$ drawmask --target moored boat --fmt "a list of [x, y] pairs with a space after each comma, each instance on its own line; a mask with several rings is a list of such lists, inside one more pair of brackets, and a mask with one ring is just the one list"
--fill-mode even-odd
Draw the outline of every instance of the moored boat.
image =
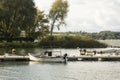
[[60, 63], [66, 63], [67, 61], [67, 54], [64, 54], [64, 56], [52, 56], [52, 52], [48, 52], [48, 53], [43, 54], [39, 56], [35, 56], [30, 53], [27, 55], [29, 55], [29, 59], [32, 61], [45, 62], [52, 62], [55, 63], [53, 62]]

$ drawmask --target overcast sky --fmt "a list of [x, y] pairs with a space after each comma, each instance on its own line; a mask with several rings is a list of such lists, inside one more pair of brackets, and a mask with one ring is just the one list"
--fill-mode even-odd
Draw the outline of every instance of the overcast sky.
[[[68, 15], [66, 19], [67, 26], [62, 27], [61, 26], [60, 31], [80, 31], [93, 32], [97, 32], [106, 30], [115, 31], [119, 31], [120, 33], [120, 0], [68, 0], [69, 4], [69, 10]], [[45, 11], [47, 14], [52, 4], [55, 0], [35, 0], [35, 3], [38, 8], [45, 10]], [[57, 29], [56, 29], [53, 31], [57, 31]]]

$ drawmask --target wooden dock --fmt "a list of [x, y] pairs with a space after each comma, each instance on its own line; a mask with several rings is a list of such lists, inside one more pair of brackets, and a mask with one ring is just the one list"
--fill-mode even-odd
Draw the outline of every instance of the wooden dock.
[[0, 60], [1, 62], [6, 61], [29, 61], [29, 57], [28, 56], [24, 56], [12, 55], [11, 56], [3, 55], [4, 56], [0, 56]]
[[[80, 56], [68, 56], [68, 61], [120, 61], [120, 55], [110, 55], [104, 56], [106, 55], [96, 56], [91, 56], [84, 55]], [[1, 62], [8, 61], [30, 61], [29, 58], [29, 56], [24, 56], [12, 55], [10, 56], [6, 55], [2, 55], [1, 57], [0, 55], [0, 60]]]
[[118, 56], [80, 56], [72, 57], [68, 57], [68, 61], [120, 61], [120, 55]]

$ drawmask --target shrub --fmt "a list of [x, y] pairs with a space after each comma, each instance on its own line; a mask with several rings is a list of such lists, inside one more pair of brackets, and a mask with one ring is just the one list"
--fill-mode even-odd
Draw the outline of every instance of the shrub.
[[39, 45], [42, 46], [55, 46], [65, 48], [74, 48], [78, 47], [83, 48], [96, 48], [107, 47], [107, 45], [99, 42], [93, 39], [88, 38], [86, 37], [82, 38], [77, 36], [53, 36], [51, 39], [50, 36], [47, 37], [42, 39], [42, 40]]

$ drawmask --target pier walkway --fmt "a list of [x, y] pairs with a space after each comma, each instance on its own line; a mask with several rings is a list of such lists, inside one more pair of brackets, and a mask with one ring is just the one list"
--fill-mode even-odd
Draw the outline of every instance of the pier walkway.
[[29, 61], [29, 57], [28, 56], [24, 56], [12, 55], [10, 56], [6, 55], [2, 55], [1, 57], [0, 55], [0, 59], [1, 63], [3, 61]]
[[88, 55], [90, 56], [85, 55], [81, 55], [79, 56], [70, 56], [68, 57], [68, 61], [120, 61], [120, 55], [96, 55], [92, 56]]
[[[92, 56], [88, 55], [82, 55], [78, 56], [68, 56], [68, 61], [120, 61], [120, 55], [96, 55]], [[1, 62], [6, 61], [30, 61], [29, 58], [29, 56], [24, 56], [12, 55], [10, 56], [6, 55], [2, 55], [1, 54], [0, 59]]]

